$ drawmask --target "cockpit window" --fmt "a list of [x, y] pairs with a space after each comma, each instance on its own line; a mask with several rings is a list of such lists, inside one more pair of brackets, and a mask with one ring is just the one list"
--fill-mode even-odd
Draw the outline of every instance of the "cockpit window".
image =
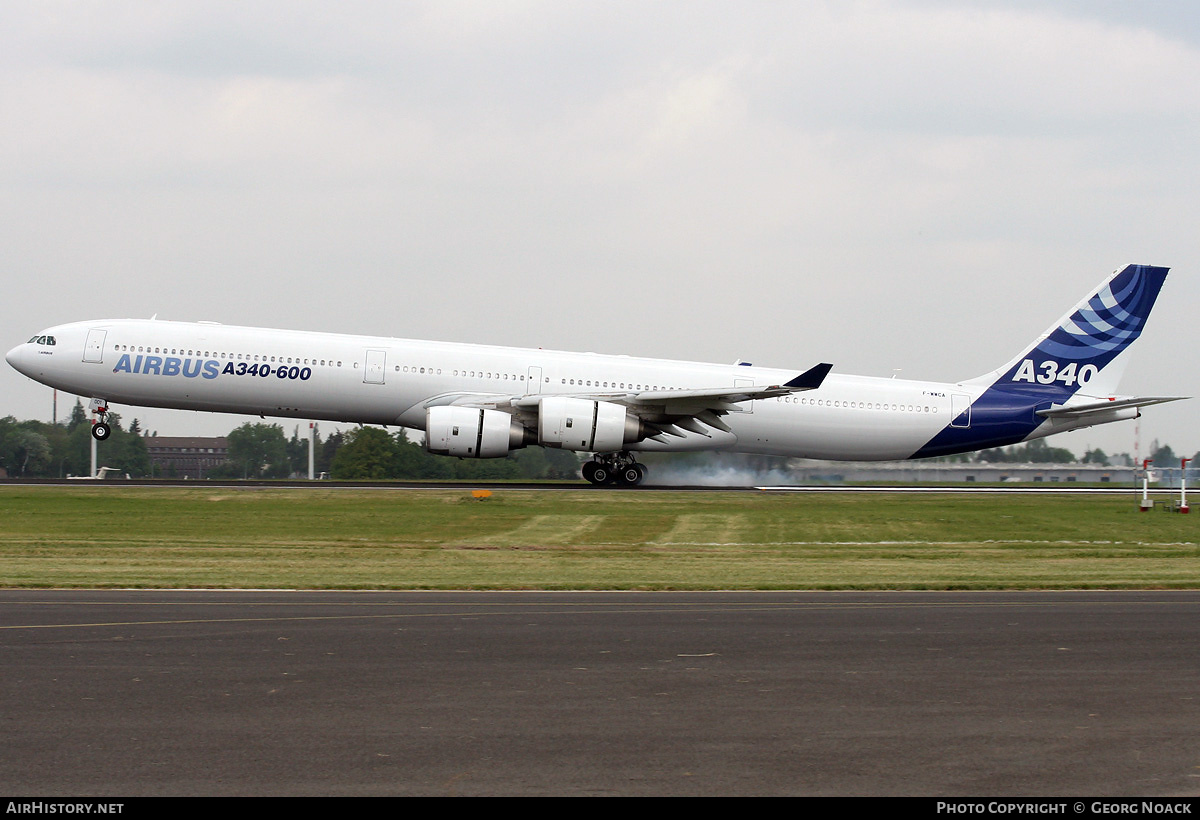
[[56, 345], [56, 341], [54, 336], [42, 335], [33, 337], [29, 341], [30, 344], [38, 344], [50, 346]]

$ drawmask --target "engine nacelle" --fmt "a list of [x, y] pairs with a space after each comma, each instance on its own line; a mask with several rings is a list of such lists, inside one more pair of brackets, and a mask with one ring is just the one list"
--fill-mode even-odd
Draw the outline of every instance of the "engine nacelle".
[[626, 444], [642, 440], [647, 434], [639, 418], [629, 413], [625, 407], [614, 403], [562, 396], [548, 396], [539, 401], [538, 443], [544, 446], [591, 452], [612, 452], [624, 449]]
[[523, 448], [526, 443], [526, 429], [509, 414], [501, 411], [461, 406], [436, 406], [427, 409], [425, 447], [430, 453], [469, 458], [490, 458], [503, 457], [513, 450]]

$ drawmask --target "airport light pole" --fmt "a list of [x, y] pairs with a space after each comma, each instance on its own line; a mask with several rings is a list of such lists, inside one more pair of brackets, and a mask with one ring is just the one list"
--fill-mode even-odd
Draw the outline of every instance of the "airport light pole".
[[1187, 502], [1186, 495], [1186, 474], [1187, 464], [1193, 459], [1187, 458], [1183, 458], [1181, 462], [1180, 489], [1180, 501], [1179, 512], [1185, 514], [1190, 512]]
[[314, 480], [314, 457], [315, 423], [310, 421], [309, 426], [308, 457], [308, 480]]

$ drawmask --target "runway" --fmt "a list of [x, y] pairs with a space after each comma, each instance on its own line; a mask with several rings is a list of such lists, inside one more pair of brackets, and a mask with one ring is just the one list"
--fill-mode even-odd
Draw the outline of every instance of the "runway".
[[1200, 790], [1200, 661], [1195, 650], [1200, 604], [1198, 592], [558, 593], [91, 591], [0, 590], [4, 749], [0, 765], [0, 790], [9, 795], [973, 795], [1196, 795]]

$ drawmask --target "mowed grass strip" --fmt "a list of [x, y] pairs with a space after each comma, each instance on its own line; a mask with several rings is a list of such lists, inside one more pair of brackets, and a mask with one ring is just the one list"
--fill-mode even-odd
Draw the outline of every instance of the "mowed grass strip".
[[563, 589], [666, 589], [1191, 588], [1200, 586], [1200, 516], [1138, 512], [1135, 496], [843, 495], [495, 490], [489, 499], [475, 500], [468, 489], [435, 491], [230, 488], [147, 488], [110, 485], [83, 487], [0, 487], [0, 585], [12, 587]]

